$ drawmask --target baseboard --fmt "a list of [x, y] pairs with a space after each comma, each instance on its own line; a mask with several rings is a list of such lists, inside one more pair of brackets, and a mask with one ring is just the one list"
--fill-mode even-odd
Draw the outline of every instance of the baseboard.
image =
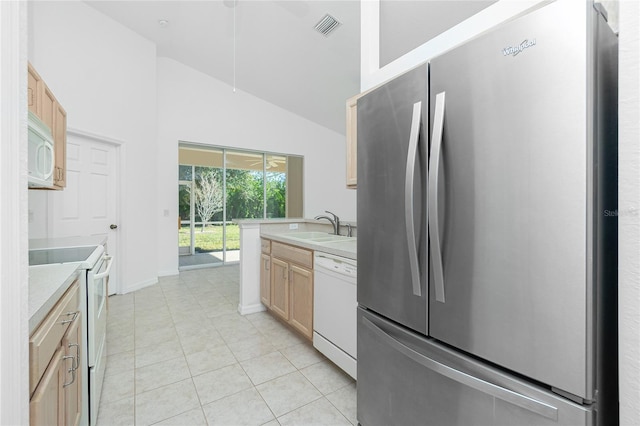
[[158, 283], [158, 278], [154, 278], [152, 279], [140, 282], [122, 289], [122, 294], [126, 294], [132, 292], [145, 288]]
[[266, 307], [262, 304], [261, 303], [257, 304], [244, 306], [240, 304], [238, 306], [238, 312], [242, 315], [246, 315], [254, 313], [261, 312], [266, 310]]
[[158, 274], [159, 277], [172, 276], [178, 275], [179, 274], [179, 270], [177, 269], [173, 270], [169, 270], [159, 271]]

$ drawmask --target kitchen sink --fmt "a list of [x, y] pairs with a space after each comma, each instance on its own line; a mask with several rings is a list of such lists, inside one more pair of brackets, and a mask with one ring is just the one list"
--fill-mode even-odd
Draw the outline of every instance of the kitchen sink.
[[357, 248], [357, 240], [354, 236], [353, 238], [345, 237], [346, 239], [336, 241], [336, 240], [324, 243], [323, 245], [329, 248], [347, 251], [355, 253]]

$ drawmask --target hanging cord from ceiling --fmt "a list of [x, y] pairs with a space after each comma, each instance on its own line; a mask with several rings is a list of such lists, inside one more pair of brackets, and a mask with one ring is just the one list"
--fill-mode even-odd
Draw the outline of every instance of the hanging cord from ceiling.
[[236, 91], [236, 16], [237, 4], [237, 0], [232, 0], [234, 1], [233, 8], [233, 93], [237, 92]]

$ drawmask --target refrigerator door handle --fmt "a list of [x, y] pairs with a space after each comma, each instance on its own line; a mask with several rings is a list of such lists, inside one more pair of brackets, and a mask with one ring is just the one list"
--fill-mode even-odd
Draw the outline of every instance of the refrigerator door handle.
[[391, 347], [414, 361], [431, 370], [439, 374], [457, 382], [504, 401], [545, 417], [557, 422], [558, 418], [558, 409], [548, 404], [491, 383], [461, 371], [455, 369], [423, 355], [405, 345], [388, 334], [367, 318], [362, 318], [363, 322], [370, 330]]
[[441, 92], [436, 95], [432, 142], [429, 162], [428, 185], [428, 228], [430, 236], [430, 244], [434, 274], [436, 301], [445, 303], [443, 268], [440, 240], [438, 209], [438, 180], [442, 142], [444, 118], [445, 102], [445, 92]]
[[420, 274], [418, 256], [416, 244], [416, 237], [413, 208], [413, 201], [415, 173], [415, 164], [417, 157], [417, 152], [421, 119], [421, 101], [414, 103], [413, 110], [405, 175], [405, 210], [406, 234], [413, 291], [414, 296], [421, 296]]

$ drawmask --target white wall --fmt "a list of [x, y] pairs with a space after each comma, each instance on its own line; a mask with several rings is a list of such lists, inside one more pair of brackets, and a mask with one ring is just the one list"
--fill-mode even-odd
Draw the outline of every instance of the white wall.
[[361, 90], [364, 91], [382, 83], [456, 46], [501, 23], [514, 18], [546, 2], [548, 0], [532, 0], [522, 1], [500, 0], [473, 16], [381, 68], [379, 64], [379, 0], [369, 0], [361, 2]]
[[[345, 220], [356, 220], [356, 191], [346, 189], [345, 154], [345, 140], [344, 136], [239, 90], [234, 93], [230, 86], [171, 59], [158, 58], [158, 232], [158, 269], [161, 275], [177, 272], [178, 259], [176, 220], [178, 215], [177, 200], [178, 140], [223, 146], [304, 155], [304, 216], [311, 217], [330, 209]], [[170, 213], [164, 217], [165, 209]]]
[[[121, 169], [122, 186], [119, 227], [120, 248], [118, 252], [122, 288], [125, 292], [157, 281], [156, 240], [157, 218], [156, 213], [156, 137], [157, 125], [156, 102], [156, 50], [154, 44], [83, 3], [78, 1], [58, 2], [30, 2], [29, 43], [29, 59], [67, 111], [68, 127], [113, 139], [124, 141]], [[42, 232], [52, 234], [43, 224], [42, 205], [46, 205], [46, 193], [30, 192], [30, 208], [33, 212], [33, 219], [30, 225], [31, 237], [43, 237]]]
[[624, 0], [619, 3], [620, 50], [619, 111], [619, 297], [619, 360], [621, 425], [640, 425], [640, 143], [640, 110], [639, 106], [640, 92], [640, 2]]
[[0, 192], [2, 196], [0, 206], [0, 425], [23, 425], [29, 422], [29, 385], [28, 317], [27, 206], [27, 148], [26, 59], [27, 43], [26, 20], [26, 7], [24, 2], [0, 2], [0, 141]]

